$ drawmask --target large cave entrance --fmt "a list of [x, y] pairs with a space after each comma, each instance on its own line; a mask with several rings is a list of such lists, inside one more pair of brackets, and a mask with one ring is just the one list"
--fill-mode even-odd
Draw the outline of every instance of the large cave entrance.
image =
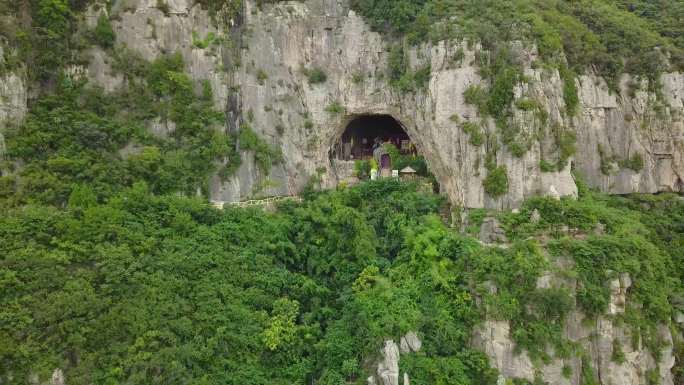
[[391, 177], [412, 180], [424, 180], [429, 186], [437, 183], [428, 170], [425, 160], [420, 154], [416, 146], [400, 122], [391, 116], [384, 114], [357, 116], [348, 122], [343, 132], [330, 150], [330, 157], [333, 162], [335, 172], [339, 181], [344, 181]]
[[344, 132], [337, 142], [333, 150], [333, 157], [339, 160], [368, 160], [373, 158], [374, 150], [383, 145], [393, 145], [402, 155], [416, 155], [416, 149], [410, 138], [398, 121], [389, 115], [362, 115], [351, 120], [348, 124]]

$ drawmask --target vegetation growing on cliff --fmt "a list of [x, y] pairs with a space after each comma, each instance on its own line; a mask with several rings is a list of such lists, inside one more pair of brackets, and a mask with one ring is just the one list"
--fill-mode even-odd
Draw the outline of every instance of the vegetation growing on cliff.
[[[540, 58], [532, 66], [557, 69], [563, 82], [563, 94], [566, 116], [576, 115], [579, 104], [576, 76], [590, 70], [605, 78], [612, 91], [617, 90], [620, 76], [625, 72], [647, 80], [651, 91], [658, 91], [660, 74], [666, 70], [679, 70], [684, 62], [684, 41], [681, 37], [684, 9], [676, 0], [660, 1], [657, 6], [646, 0], [633, 1], [499, 0], [475, 1], [407, 0], [396, 1], [378, 0], [352, 0], [352, 7], [363, 15], [372, 28], [399, 39], [405, 44], [416, 45], [422, 42], [449, 39], [465, 39], [470, 43], [479, 42], [484, 50], [476, 54], [476, 63], [489, 87], [471, 87], [466, 94], [466, 101], [478, 106], [480, 113], [493, 118], [502, 141], [514, 156], [521, 157], [530, 147], [533, 137], [510, 122], [514, 86], [526, 81], [521, 70], [520, 51], [532, 44], [538, 48]], [[414, 91], [416, 87], [400, 45], [396, 45], [389, 54], [389, 83], [404, 92]], [[566, 155], [561, 153], [558, 168], [565, 165]], [[554, 168], [550, 162], [544, 168], [549, 171]]]
[[486, 193], [493, 197], [500, 197], [508, 192], [508, 183], [507, 168], [504, 166], [492, 166], [488, 168], [487, 176], [483, 181], [484, 189]]
[[403, 0], [399, 1], [377, 0], [352, 0], [352, 6], [362, 14], [374, 29], [397, 35], [405, 35], [410, 42], [448, 38], [466, 38], [481, 41], [487, 49], [494, 49], [502, 43], [518, 40], [536, 42], [544, 61], [560, 65], [565, 57], [572, 70], [582, 74], [591, 64], [606, 78], [613, 81], [624, 71], [653, 80], [669, 63], [676, 68], [683, 63], [684, 42], [681, 23], [684, 10], [677, 0], [660, 1], [656, 4], [647, 0], [597, 1], [538, 0], [480, 1]]
[[[236, 209], [217, 210], [198, 195], [213, 172], [231, 176], [240, 161], [236, 148], [253, 151], [258, 166], [264, 173], [283, 156], [245, 124], [236, 136], [222, 134], [223, 113], [214, 109], [210, 84], [191, 81], [179, 55], [168, 55], [150, 64], [113, 47], [113, 29], [102, 16], [91, 37], [118, 58], [113, 67], [124, 75], [127, 88], [112, 95], [63, 75], [64, 65], [72, 61], [74, 10], [83, 8], [89, 1], [44, 0], [24, 2], [35, 24], [16, 36], [32, 77], [51, 87], [33, 103], [27, 120], [7, 133], [8, 156], [19, 167], [0, 179], [0, 382], [28, 383], [33, 374], [45, 381], [55, 368], [64, 368], [68, 384], [173, 383], [224, 384], [363, 384], [383, 341], [415, 329], [424, 343], [421, 353], [401, 356], [402, 369], [410, 372], [412, 384], [492, 384], [497, 378], [485, 355], [469, 346], [473, 333], [485, 319], [508, 320], [516, 346], [527, 351], [537, 366], [555, 357], [582, 357], [582, 384], [595, 384], [587, 352], [563, 337], [563, 323], [574, 308], [593, 318], [605, 312], [611, 296], [606, 282], [628, 272], [634, 281], [625, 313], [615, 318], [630, 327], [638, 345], [643, 343], [656, 357], [662, 345], [655, 326], [670, 323], [674, 312], [671, 299], [684, 294], [684, 208], [681, 198], [673, 195], [610, 197], [582, 189], [579, 201], [532, 198], [516, 213], [497, 213], [511, 242], [503, 247], [486, 246], [465, 233], [477, 233], [487, 211], [475, 210], [470, 227], [461, 233], [444, 222], [444, 198], [419, 192], [415, 185], [388, 180], [321, 193], [308, 192], [303, 203], [287, 202], [273, 212]], [[407, 33], [412, 43], [445, 32], [476, 36], [493, 48], [497, 39], [521, 36], [536, 38], [545, 60], [554, 63], [561, 48], [569, 59], [564, 96], [568, 114], [577, 104], [572, 73], [592, 63], [609, 77], [623, 69], [658, 70], [654, 57], [631, 57], [620, 65], [609, 52], [628, 54], [657, 41], [675, 57], [682, 42], [672, 1], [661, 2], [673, 15], [654, 10], [646, 1], [617, 1], [599, 6], [597, 15], [583, 1], [445, 2], [434, 0], [357, 0], [354, 5], [373, 17], [375, 28]], [[513, 85], [523, 78], [504, 47], [495, 47], [490, 57], [481, 56], [491, 89], [470, 89], [466, 97], [496, 119], [511, 149], [517, 139], [505, 122], [513, 101]], [[399, 90], [410, 91], [425, 85], [430, 67], [410, 71], [400, 47], [391, 56], [390, 79]], [[507, 170], [488, 155], [485, 189], [494, 198], [508, 191]], [[564, 166], [574, 150], [574, 137], [560, 127], [554, 132], [561, 158], [549, 168]], [[475, 125], [463, 124], [474, 146], [488, 141]], [[213, 12], [238, 3], [231, 0], [198, 0]], [[423, 159], [395, 156], [398, 165], [407, 164], [427, 174]], [[322, 69], [314, 68], [304, 73], [312, 85], [328, 80]], [[644, 166], [636, 152], [629, 159], [609, 161], [636, 170]], [[565, 275], [549, 288], [537, 284], [547, 272]], [[471, 18], [449, 25], [440, 22], [454, 13], [447, 5]], [[517, 109], [534, 110], [530, 100], [518, 100]], [[619, 41], [646, 30], [643, 41]], [[512, 14], [524, 23], [502, 23]], [[610, 30], [595, 31], [597, 19]], [[208, 46], [208, 39], [195, 41], [197, 47]], [[339, 113], [340, 106], [330, 106], [329, 113]], [[308, 116], [304, 127], [314, 127]]]
[[[323, 385], [364, 383], [367, 370], [365, 358], [373, 357], [385, 338], [397, 338], [412, 329], [420, 332], [424, 349], [419, 355], [402, 355], [401, 364], [415, 383], [491, 383], [497, 378], [484, 355], [468, 347], [472, 330], [483, 318], [511, 320], [511, 337], [537, 361], [551, 358], [546, 347], [552, 345], [558, 358], [582, 353], [562, 337], [562, 323], [576, 301], [568, 287], [537, 288], [538, 277], [552, 269], [553, 259], [545, 258], [542, 244], [529, 238], [546, 234], [552, 255], [575, 261], [568, 275], [579, 279], [578, 306], [589, 315], [604, 312], [609, 295], [604, 282], [618, 273], [630, 272], [635, 282], [628, 306], [643, 304], [643, 312], [626, 318], [654, 352], [660, 347], [653, 331], [657, 323], [668, 322], [673, 312], [667, 298], [681, 291], [682, 265], [682, 202], [672, 196], [615, 198], [588, 192], [578, 201], [538, 198], [527, 202], [519, 213], [501, 214], [512, 244], [508, 249], [482, 247], [477, 241], [449, 229], [437, 215], [443, 200], [437, 196], [415, 192], [415, 186], [392, 181], [365, 183], [352, 189], [315, 194], [302, 204], [286, 203], [275, 213], [237, 209], [217, 210], [199, 199], [155, 195], [147, 184], [139, 182], [99, 203], [94, 187], [86, 184], [71, 192], [66, 209], [34, 204], [6, 211], [0, 220], [1, 315], [6, 321], [0, 329], [0, 377], [24, 381], [33, 372], [44, 378], [56, 367], [64, 368], [70, 383], [141, 383], [198, 382], [210, 384], [283, 384], [316, 382]], [[592, 232], [600, 222], [606, 233], [580, 237], [581, 232]], [[539, 223], [528, 220], [535, 209], [541, 213]]]
[[315, 68], [307, 69], [306, 68], [302, 69], [302, 73], [307, 77], [309, 84], [318, 84], [326, 82], [327, 76], [323, 69], [316, 67]]
[[265, 174], [268, 175], [272, 165], [280, 163], [284, 159], [280, 148], [270, 145], [262, 139], [253, 131], [249, 125], [245, 123], [240, 127], [240, 133], [238, 138], [239, 142], [239, 147], [244, 150], [248, 150], [252, 151], [258, 168]]
[[397, 45], [390, 49], [388, 62], [388, 76], [390, 85], [402, 92], [411, 92], [425, 88], [429, 80], [431, 70], [429, 65], [424, 66], [415, 70], [411, 69], [407, 58], [405, 54], [403, 46]]
[[99, 16], [96, 27], [93, 32], [93, 35], [95, 42], [105, 49], [113, 47], [115, 40], [115, 33], [111, 24], [108, 17], [104, 13]]
[[[235, 150], [234, 138], [226, 135], [217, 129], [223, 122], [223, 113], [214, 110], [210, 86], [205, 83], [201, 94], [196, 93], [197, 85], [185, 74], [182, 58], [178, 55], [169, 55], [149, 64], [130, 55], [121, 61], [128, 78], [128, 88], [113, 94], [104, 94], [102, 90], [62, 76], [55, 93], [43, 97], [36, 102], [25, 122], [7, 133], [8, 154], [11, 159], [20, 160], [24, 166], [17, 172], [20, 183], [12, 176], [1, 176], [14, 205], [31, 201], [64, 206], [75, 186], [88, 184], [100, 202], [136, 181], [145, 180], [153, 192], [161, 194], [176, 192], [191, 195], [204, 190], [210, 173], [218, 169], [218, 161], [225, 158], [229, 169], [234, 170], [241, 160]], [[263, 157], [275, 162], [280, 157], [270, 149]], [[156, 124], [158, 132], [152, 135], [146, 128]], [[263, 145], [254, 150], [259, 154], [263, 153]]]
[[512, 50], [504, 46], [491, 52], [478, 52], [477, 57], [480, 68], [480, 75], [487, 80], [489, 84], [487, 88], [477, 85], [471, 85], [463, 93], [465, 102], [476, 106], [481, 116], [491, 118], [495, 123], [500, 138], [514, 156], [521, 157], [526, 153], [532, 143], [531, 136], [520, 127], [518, 123], [512, 122], [513, 106], [522, 111], [532, 111], [542, 127], [548, 123], [548, 113], [536, 101], [526, 98], [515, 100], [514, 90], [516, 86], [525, 80], [520, 67], [515, 61]]

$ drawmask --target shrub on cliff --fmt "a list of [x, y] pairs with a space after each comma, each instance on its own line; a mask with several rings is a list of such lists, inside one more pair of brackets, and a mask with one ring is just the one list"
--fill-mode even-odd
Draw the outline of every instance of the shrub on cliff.
[[483, 182], [483, 184], [485, 191], [488, 194], [493, 197], [498, 197], [508, 192], [508, 181], [507, 170], [505, 166], [499, 166], [488, 169], [487, 175]]
[[115, 40], [115, 34], [111, 24], [108, 17], [103, 13], [99, 16], [97, 24], [93, 32], [94, 37], [97, 44], [104, 48], [109, 48], [113, 47]]

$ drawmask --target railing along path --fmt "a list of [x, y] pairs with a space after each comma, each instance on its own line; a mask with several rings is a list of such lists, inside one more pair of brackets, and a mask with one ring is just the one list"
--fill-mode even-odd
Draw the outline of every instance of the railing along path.
[[301, 197], [295, 195], [291, 196], [274, 196], [261, 199], [255, 199], [244, 201], [234, 202], [216, 201], [212, 201], [212, 203], [216, 208], [223, 209], [227, 205], [244, 208], [246, 207], [259, 206], [269, 206], [282, 201], [289, 200], [293, 200], [299, 202], [303, 201]]

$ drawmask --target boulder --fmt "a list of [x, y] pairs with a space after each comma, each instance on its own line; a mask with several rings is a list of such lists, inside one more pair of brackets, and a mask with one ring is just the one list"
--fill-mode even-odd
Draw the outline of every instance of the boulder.
[[59, 368], [58, 368], [54, 370], [54, 371], [51, 378], [50, 385], [65, 385], [65, 380], [63, 371]]
[[401, 338], [400, 343], [401, 353], [418, 352], [421, 348], [422, 342], [414, 331], [411, 331]]
[[535, 208], [531, 214], [530, 217], [530, 222], [534, 224], [537, 224], [541, 220], [541, 216], [538, 210]]
[[504, 243], [508, 242], [505, 232], [496, 218], [488, 217], [484, 219], [480, 231], [479, 238], [482, 242], [487, 243]]

